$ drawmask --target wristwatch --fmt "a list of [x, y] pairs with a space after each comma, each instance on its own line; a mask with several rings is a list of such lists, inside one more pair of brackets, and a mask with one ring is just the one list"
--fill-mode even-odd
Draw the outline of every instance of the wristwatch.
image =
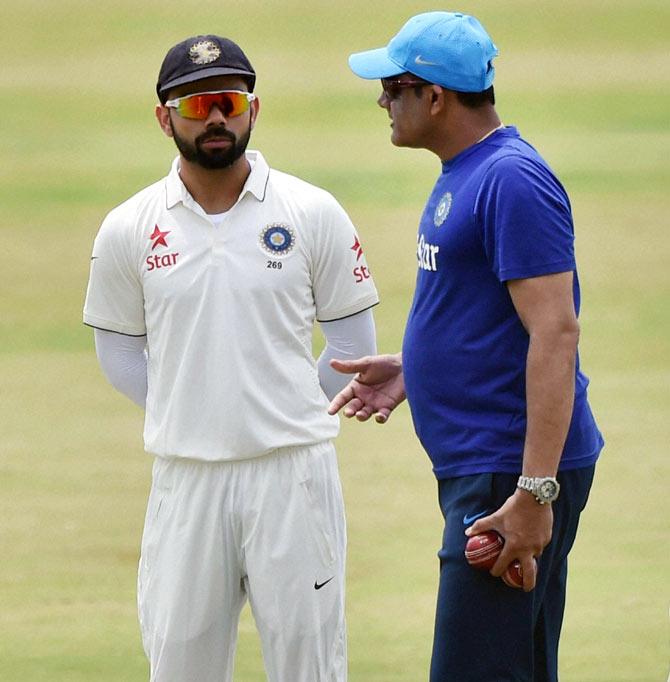
[[555, 477], [529, 477], [521, 475], [518, 480], [517, 487], [527, 491], [534, 495], [539, 504], [547, 504], [555, 501], [558, 497], [560, 489], [560, 485]]

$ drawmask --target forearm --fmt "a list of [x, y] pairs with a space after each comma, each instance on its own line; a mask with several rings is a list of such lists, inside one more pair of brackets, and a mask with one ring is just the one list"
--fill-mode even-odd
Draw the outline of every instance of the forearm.
[[95, 329], [95, 339], [96, 353], [102, 370], [107, 379], [115, 388], [141, 407], [145, 407], [147, 392], [147, 370], [146, 337], [132, 337], [103, 330]]
[[523, 474], [527, 476], [552, 476], [556, 474], [571, 420], [574, 400], [575, 370], [578, 329], [569, 328], [550, 333], [531, 335], [526, 366], [527, 427], [523, 457]]
[[372, 311], [369, 309], [341, 320], [321, 323], [321, 328], [326, 338], [326, 345], [317, 362], [318, 375], [322, 389], [328, 398], [332, 399], [348, 383], [349, 378], [333, 369], [330, 364], [331, 359], [350, 360], [363, 356], [376, 354], [376, 336]]

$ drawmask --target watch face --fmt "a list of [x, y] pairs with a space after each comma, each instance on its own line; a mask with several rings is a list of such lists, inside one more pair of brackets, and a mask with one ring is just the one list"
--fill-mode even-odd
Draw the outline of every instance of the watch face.
[[554, 481], [550, 480], [544, 480], [538, 489], [538, 496], [542, 499], [546, 500], [551, 499], [556, 495], [557, 491], [557, 485]]

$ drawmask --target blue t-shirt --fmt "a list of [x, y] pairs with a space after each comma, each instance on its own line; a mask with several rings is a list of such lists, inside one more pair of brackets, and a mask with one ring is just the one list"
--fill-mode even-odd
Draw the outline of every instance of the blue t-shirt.
[[[574, 253], [574, 235], [570, 205], [566, 192], [544, 160], [519, 135], [514, 127], [503, 128], [445, 163], [421, 218], [417, 241], [418, 272], [414, 300], [408, 317], [403, 346], [403, 363], [406, 391], [417, 435], [431, 459], [436, 477], [443, 478], [490, 472], [520, 473], [526, 429], [525, 373], [529, 338], [513, 305], [505, 281], [573, 270], [575, 310], [579, 313], [580, 295]], [[587, 378], [580, 372], [578, 357], [573, 415], [560, 464], [560, 470], [589, 466], [596, 460], [604, 442], [586, 400]]]

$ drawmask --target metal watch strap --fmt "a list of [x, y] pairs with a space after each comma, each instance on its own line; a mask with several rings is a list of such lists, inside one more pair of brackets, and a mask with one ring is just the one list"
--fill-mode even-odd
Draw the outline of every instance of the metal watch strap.
[[535, 486], [535, 478], [521, 475], [517, 482], [517, 487], [527, 491], [534, 494]]
[[[530, 492], [536, 499], [539, 504], [545, 504], [553, 502], [558, 496], [561, 487], [555, 477], [529, 477], [521, 475], [517, 482], [517, 487]], [[547, 483], [554, 490], [548, 494], [542, 489], [547, 487]]]

